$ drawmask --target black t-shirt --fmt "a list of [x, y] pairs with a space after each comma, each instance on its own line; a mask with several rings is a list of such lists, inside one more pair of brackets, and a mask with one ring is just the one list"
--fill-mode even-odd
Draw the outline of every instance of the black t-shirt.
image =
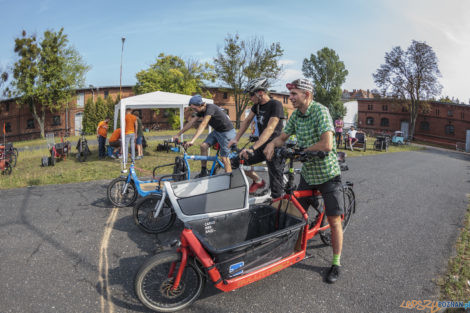
[[257, 117], [257, 121], [259, 133], [260, 136], [267, 126], [271, 117], [278, 117], [279, 121], [273, 133], [268, 141], [270, 141], [280, 135], [282, 131], [283, 127], [283, 120], [285, 119], [283, 107], [280, 101], [272, 99], [266, 103], [262, 105], [258, 104], [252, 106], [251, 110]]
[[211, 118], [208, 123], [216, 132], [225, 132], [230, 130], [234, 128], [230, 120], [228, 115], [220, 108], [216, 105], [207, 103], [205, 112], [200, 112], [195, 115], [199, 117], [204, 117], [210, 114]]

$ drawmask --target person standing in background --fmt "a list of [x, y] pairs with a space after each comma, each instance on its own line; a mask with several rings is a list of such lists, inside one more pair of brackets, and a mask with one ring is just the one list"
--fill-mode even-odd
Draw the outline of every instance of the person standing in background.
[[99, 122], [97, 128], [96, 132], [98, 141], [99, 149], [99, 159], [101, 160], [105, 158], [106, 157], [106, 153], [105, 148], [107, 135], [108, 125], [110, 118], [106, 117], [103, 121]]
[[335, 135], [337, 147], [338, 147], [341, 145], [343, 138], [343, 131], [344, 123], [342, 119], [342, 117], [338, 117], [335, 121], [334, 123], [335, 125]]
[[143, 148], [142, 144], [143, 140], [143, 127], [139, 111], [134, 111], [133, 115], [134, 114], [136, 116], [137, 120], [136, 142], [137, 151], [137, 155], [136, 160], [139, 160], [143, 158]]
[[131, 114], [131, 110], [129, 107], [127, 110], [126, 108], [125, 123], [125, 150], [124, 152], [127, 160], [128, 148], [129, 150], [129, 143], [131, 147], [131, 159], [133, 163], [135, 160], [135, 138], [137, 126], [137, 119], [135, 115]]

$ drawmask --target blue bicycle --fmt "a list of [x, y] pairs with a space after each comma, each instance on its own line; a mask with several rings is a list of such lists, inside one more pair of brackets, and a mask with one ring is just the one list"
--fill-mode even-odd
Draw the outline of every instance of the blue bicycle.
[[[137, 175], [134, 163], [131, 163], [128, 174], [127, 176], [121, 176], [115, 179], [108, 185], [107, 192], [108, 200], [114, 205], [118, 207], [123, 207], [133, 205], [139, 196], [143, 197], [155, 193], [161, 193], [160, 186], [162, 181], [169, 180], [174, 180], [173, 175], [166, 175], [150, 180], [140, 180]], [[167, 164], [156, 167], [158, 168], [175, 165], [173, 164]]]

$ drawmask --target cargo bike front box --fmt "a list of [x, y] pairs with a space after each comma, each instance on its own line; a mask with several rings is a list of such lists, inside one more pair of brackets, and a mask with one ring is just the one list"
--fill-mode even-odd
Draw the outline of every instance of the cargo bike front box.
[[174, 183], [166, 182], [166, 190], [177, 215], [184, 223], [186, 229], [190, 229], [212, 258], [223, 279], [228, 279], [251, 272], [279, 260], [292, 254], [302, 229], [306, 223], [304, 219], [287, 214], [283, 211], [269, 205], [248, 205], [248, 183], [243, 171], [235, 170], [231, 173]]

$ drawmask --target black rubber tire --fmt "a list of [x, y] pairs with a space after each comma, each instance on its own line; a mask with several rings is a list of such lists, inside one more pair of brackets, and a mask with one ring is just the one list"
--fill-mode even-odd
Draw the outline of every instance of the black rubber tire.
[[15, 153], [14, 152], [10, 152], [9, 157], [8, 157], [10, 165], [13, 167], [15, 167], [17, 162], [17, 157]]
[[88, 147], [86, 142], [82, 141], [81, 141], [79, 146], [78, 153], [78, 160], [81, 162], [85, 162], [87, 158], [88, 154]]
[[2, 175], [10, 175], [12, 172], [12, 166], [7, 162], [5, 162], [5, 167], [3, 171], [2, 170]]
[[18, 149], [17, 148], [13, 148], [13, 153], [15, 153], [16, 157], [17, 159], [19, 155]]
[[[148, 308], [160, 312], [173, 312], [187, 307], [199, 297], [204, 287], [205, 279], [198, 268], [194, 264], [189, 258], [187, 264], [181, 279], [180, 284], [176, 291], [170, 291], [171, 283], [174, 277], [168, 278], [169, 268], [173, 262], [178, 262], [173, 275], [178, 271], [181, 254], [173, 251], [164, 251], [155, 255], [150, 259], [141, 267], [136, 275], [134, 285], [136, 294], [141, 302]], [[192, 283], [193, 287], [189, 286]]]
[[161, 194], [153, 194], [145, 197], [139, 200], [135, 205], [133, 209], [133, 214], [135, 223], [139, 228], [145, 232], [154, 234], [163, 232], [169, 229], [174, 223], [176, 215], [168, 198], [165, 199], [165, 202], [157, 218], [153, 217], [154, 210], [161, 199]]
[[52, 149], [51, 151], [51, 157], [50, 161], [51, 160], [50, 164], [51, 166], [55, 166], [56, 162], [56, 159], [54, 155], [54, 151]]
[[114, 206], [119, 207], [124, 207], [133, 205], [137, 199], [138, 195], [135, 185], [133, 181], [130, 182], [127, 188], [126, 194], [124, 196], [120, 193], [127, 180], [127, 177], [118, 177], [109, 184], [107, 188], [107, 198]]
[[[345, 232], [350, 221], [351, 216], [355, 211], [355, 205], [356, 205], [354, 192], [351, 187], [344, 187], [344, 215], [342, 221], [342, 225], [343, 233]], [[331, 246], [332, 242], [331, 241], [331, 230], [329, 227], [327, 230], [319, 232], [322, 242], [326, 245]], [[321, 223], [321, 227], [328, 225], [327, 218], [325, 214]]]

